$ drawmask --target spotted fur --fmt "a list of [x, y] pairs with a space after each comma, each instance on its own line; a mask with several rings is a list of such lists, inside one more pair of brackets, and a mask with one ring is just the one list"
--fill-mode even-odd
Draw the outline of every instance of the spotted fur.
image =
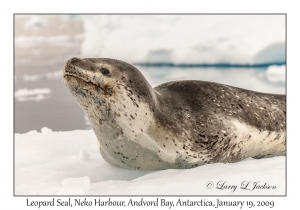
[[[157, 87], [153, 88], [136, 68], [124, 62], [112, 59], [87, 59], [73, 58], [66, 63], [63, 76], [63, 80], [88, 117], [99, 142], [99, 149], [104, 159], [111, 164], [125, 168], [149, 170], [173, 168], [190, 168], [209, 163], [224, 162], [235, 162], [250, 157], [257, 158], [270, 157], [278, 155], [285, 155], [286, 141], [286, 99], [284, 95], [269, 94], [261, 93], [211, 82], [199, 81], [178, 81], [165, 83]], [[103, 75], [103, 69], [107, 69], [109, 74]]]

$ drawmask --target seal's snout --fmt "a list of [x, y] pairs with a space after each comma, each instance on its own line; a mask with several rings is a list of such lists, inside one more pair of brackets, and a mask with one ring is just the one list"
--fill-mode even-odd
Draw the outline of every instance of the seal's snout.
[[66, 84], [65, 76], [67, 76], [71, 74], [76, 74], [74, 75], [78, 74], [78, 73], [75, 67], [77, 66], [78, 67], [82, 67], [84, 64], [84, 60], [79, 58], [74, 57], [72, 58], [65, 63], [63, 70], [63, 82]]
[[86, 82], [95, 83], [95, 85], [98, 81], [95, 80], [95, 75], [94, 73], [96, 68], [90, 61], [89, 63], [89, 59], [85, 59], [74, 57], [70, 59], [65, 63], [63, 71], [63, 81], [66, 85], [66, 83], [71, 83], [75, 81], [79, 82], [78, 78], [79, 79]]
[[63, 71], [63, 77], [66, 74], [70, 73], [77, 74], [78, 74], [78, 70], [79, 68], [84, 69], [85, 69], [85, 65], [86, 65], [84, 60], [80, 58], [74, 57], [72, 58], [65, 63]]

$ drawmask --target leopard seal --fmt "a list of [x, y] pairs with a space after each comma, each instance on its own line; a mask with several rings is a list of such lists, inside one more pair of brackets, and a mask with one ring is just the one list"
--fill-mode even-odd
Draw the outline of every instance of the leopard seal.
[[151, 170], [175, 168], [190, 168], [210, 163], [226, 162], [236, 162], [249, 157], [258, 158], [271, 157], [285, 154], [286, 148], [286, 96], [282, 95], [261, 93], [212, 82], [191, 80], [187, 81], [174, 81], [165, 83], [153, 88], [137, 68], [125, 62], [113, 59], [103, 58], [73, 58], [66, 62], [63, 72], [63, 80], [66, 85], [86, 114], [97, 137], [99, 144], [100, 153], [107, 162], [116, 166], [132, 169]]

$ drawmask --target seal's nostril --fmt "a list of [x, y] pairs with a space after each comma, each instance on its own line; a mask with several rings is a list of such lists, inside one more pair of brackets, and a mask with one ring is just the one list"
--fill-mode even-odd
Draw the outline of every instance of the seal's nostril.
[[74, 57], [70, 59], [67, 63], [68, 64], [74, 65], [78, 65], [80, 63], [84, 61], [80, 58]]

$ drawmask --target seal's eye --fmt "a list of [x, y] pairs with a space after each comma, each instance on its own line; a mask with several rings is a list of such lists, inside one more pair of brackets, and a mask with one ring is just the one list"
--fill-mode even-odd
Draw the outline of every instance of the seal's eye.
[[103, 75], [107, 75], [111, 72], [109, 70], [105, 68], [101, 68], [101, 71]]

